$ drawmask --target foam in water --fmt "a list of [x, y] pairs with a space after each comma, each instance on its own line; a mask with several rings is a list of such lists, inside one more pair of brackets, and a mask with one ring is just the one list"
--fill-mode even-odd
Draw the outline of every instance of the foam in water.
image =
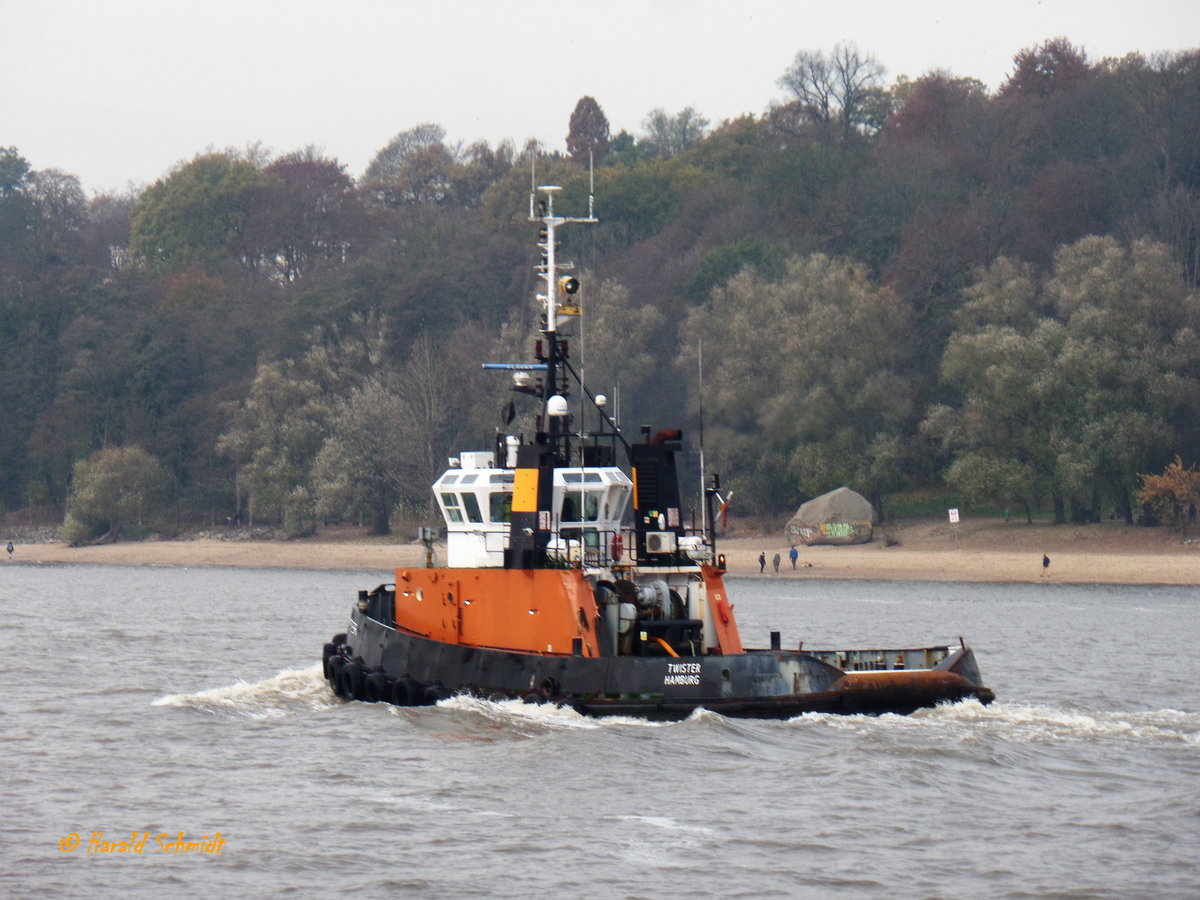
[[339, 704], [322, 675], [320, 663], [304, 669], [283, 670], [273, 677], [254, 683], [240, 681], [233, 684], [194, 693], [167, 695], [153, 702], [155, 706], [189, 708], [216, 713], [231, 713], [252, 718], [263, 718], [287, 715], [294, 712], [327, 708]]
[[949, 720], [975, 724], [997, 729], [1006, 739], [1031, 743], [1074, 740], [1174, 742], [1200, 744], [1200, 714], [1168, 709], [1152, 711], [1087, 711], [1028, 705], [1002, 703], [990, 708], [973, 708], [967, 704], [938, 711]]
[[[1200, 745], [1200, 714], [1171, 709], [1131, 712], [1089, 711], [1000, 702], [986, 707], [974, 699], [915, 712], [912, 716], [843, 716], [809, 713], [789, 721], [793, 727], [873, 732], [881, 730], [924, 731], [947, 728], [963, 739], [986, 736], [1021, 743], [1090, 740], [1119, 742], [1130, 741]], [[341, 705], [324, 680], [319, 663], [303, 669], [289, 669], [256, 683], [240, 682], [194, 693], [166, 695], [153, 702], [155, 706], [184, 708], [255, 718], [266, 718], [324, 709]], [[516, 725], [533, 725], [548, 729], [593, 729], [618, 726], [668, 727], [672, 724], [625, 716], [598, 718], [582, 716], [569, 707], [510, 700], [496, 701], [462, 695], [439, 702], [439, 707]], [[727, 721], [717, 714], [699, 708], [687, 720], [712, 725]]]
[[532, 723], [551, 728], [572, 729], [592, 729], [616, 725], [629, 725], [647, 727], [659, 727], [671, 723], [651, 722], [641, 718], [617, 716], [613, 717], [595, 718], [581, 715], [569, 707], [550, 704], [527, 703], [518, 699], [494, 701], [465, 695], [459, 695], [439, 702], [438, 706], [442, 708], [460, 710], [510, 722]]
[[1001, 702], [985, 707], [976, 700], [970, 700], [919, 710], [908, 716], [840, 716], [825, 714], [806, 714], [789, 721], [793, 727], [806, 728], [820, 727], [853, 732], [949, 732], [942, 736], [968, 740], [983, 737], [1001, 739], [1015, 743], [1045, 743], [1063, 741], [1142, 742], [1200, 744], [1200, 713], [1189, 713], [1171, 709], [1132, 712], [1088, 711]]

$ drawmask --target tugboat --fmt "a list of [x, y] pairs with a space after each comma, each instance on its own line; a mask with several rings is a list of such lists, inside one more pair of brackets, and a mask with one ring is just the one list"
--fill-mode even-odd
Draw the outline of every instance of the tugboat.
[[[973, 697], [987, 705], [995, 694], [982, 685], [973, 652], [960, 638], [959, 646], [860, 650], [783, 650], [776, 631], [765, 649], [744, 649], [725, 584], [725, 558], [715, 548], [714, 500], [721, 502], [719, 483], [702, 481], [701, 523], [686, 522], [680, 484], [681, 431], [643, 428], [630, 442], [607, 411], [606, 397], [588, 391], [573, 365], [559, 326], [576, 314], [579, 283], [556, 258], [556, 230], [568, 224], [595, 224], [590, 197], [587, 217], [569, 218], [554, 214], [555, 185], [531, 191], [529, 217], [538, 227], [541, 328], [530, 362], [483, 365], [511, 373], [513, 393], [534, 398], [538, 405], [533, 437], [498, 433], [492, 450], [461, 453], [432, 485], [446, 527], [446, 564], [432, 566], [432, 534], [426, 530], [426, 567], [397, 567], [394, 582], [359, 592], [347, 629], [323, 647], [323, 672], [341, 698], [407, 706], [428, 705], [457, 694], [568, 705], [582, 715], [679, 720], [702, 708], [731, 717], [788, 718], [809, 712], [849, 714], [901, 713]], [[587, 415], [571, 413], [572, 397], [586, 402]]]

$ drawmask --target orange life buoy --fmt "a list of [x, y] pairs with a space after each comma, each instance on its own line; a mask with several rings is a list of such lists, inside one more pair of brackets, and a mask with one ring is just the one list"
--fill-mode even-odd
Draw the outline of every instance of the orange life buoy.
[[622, 559], [623, 553], [623, 540], [621, 534], [615, 534], [612, 539], [611, 544], [611, 555], [613, 560], [618, 562]]

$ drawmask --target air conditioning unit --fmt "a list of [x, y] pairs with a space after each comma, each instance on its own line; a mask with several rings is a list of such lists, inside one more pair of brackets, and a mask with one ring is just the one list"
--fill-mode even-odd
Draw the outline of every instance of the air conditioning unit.
[[646, 535], [646, 549], [648, 553], [654, 553], [659, 554], [672, 553], [676, 551], [676, 534], [673, 532], [648, 532]]

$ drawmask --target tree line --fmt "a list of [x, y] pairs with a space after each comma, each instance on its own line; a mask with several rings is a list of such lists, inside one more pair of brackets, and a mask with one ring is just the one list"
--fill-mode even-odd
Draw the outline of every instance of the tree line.
[[[565, 119], [565, 149], [452, 141], [436, 123], [407, 128], [382, 148], [359, 178], [312, 147], [275, 156], [256, 148], [203, 152], [142, 190], [88, 197], [73, 174], [38, 169], [13, 146], [0, 151], [0, 513], [36, 507], [66, 518], [75, 538], [237, 521], [311, 532], [321, 521], [358, 521], [386, 533], [398, 514], [416, 520], [428, 514], [428, 484], [449, 454], [490, 444], [508, 397], [479, 361], [525, 357], [535, 324], [536, 257], [526, 216], [530, 176], [563, 186], [558, 209], [582, 214], [593, 183], [600, 227], [565, 232], [559, 256], [576, 262], [582, 311], [571, 353], [592, 387], [614, 398], [622, 423], [704, 424], [706, 453], [745, 514], [773, 516], [844, 482], [881, 501], [898, 491], [946, 484], [972, 501], [1053, 508], [1056, 520], [1136, 516], [1141, 475], [1196, 464], [1200, 395], [1200, 51], [1093, 61], [1062, 37], [1017, 53], [1010, 78], [993, 94], [975, 79], [936, 72], [888, 82], [879, 63], [852, 45], [801, 52], [779, 79], [786, 98], [762, 112], [713, 125], [696, 109], [650, 111], [638, 130], [612, 133], [600, 101], [584, 96]], [[531, 410], [520, 410], [512, 428], [530, 427]]]

